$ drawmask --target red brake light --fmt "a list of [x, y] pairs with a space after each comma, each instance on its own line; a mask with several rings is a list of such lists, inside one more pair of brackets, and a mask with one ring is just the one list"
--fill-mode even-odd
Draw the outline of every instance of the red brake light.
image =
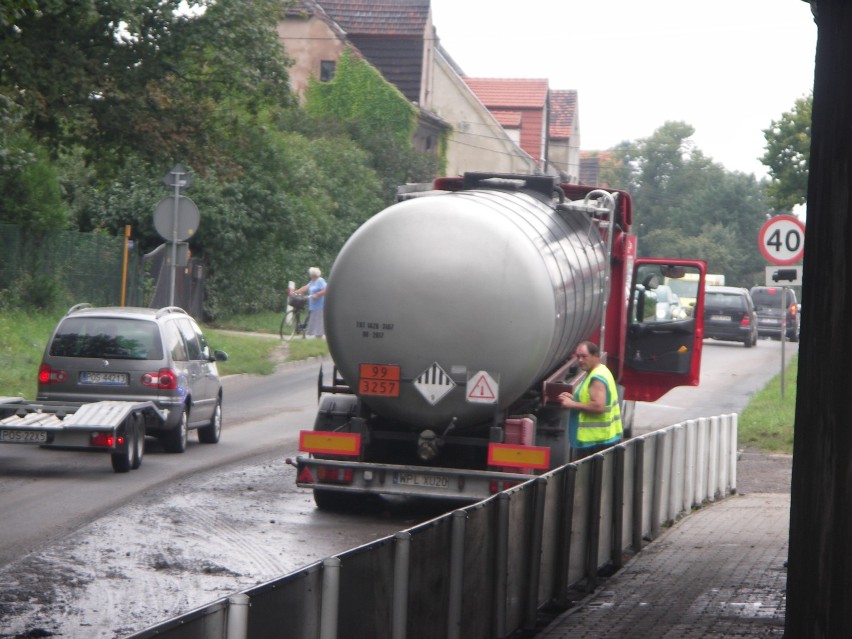
[[748, 314], [749, 313], [745, 313], [742, 318], [740, 324], [742, 326], [749, 326], [750, 324], [750, 318]]
[[795, 315], [797, 311], [797, 305], [795, 304], [791, 304], [790, 308], [790, 312], [792, 316], [796, 316]]
[[[98, 446], [112, 448], [117, 443], [116, 439], [111, 432], [92, 432], [90, 439], [91, 446]], [[118, 443], [124, 443], [120, 441]]]
[[161, 390], [173, 390], [177, 388], [177, 375], [175, 371], [169, 368], [163, 368], [155, 373], [147, 373], [142, 376], [141, 380], [143, 385]]
[[38, 373], [38, 384], [49, 384], [66, 382], [67, 374], [65, 371], [57, 369], [52, 369], [48, 363], [41, 363]]
[[325, 483], [351, 484], [353, 480], [353, 471], [350, 469], [332, 468], [320, 467], [322, 466], [316, 468], [317, 481]]

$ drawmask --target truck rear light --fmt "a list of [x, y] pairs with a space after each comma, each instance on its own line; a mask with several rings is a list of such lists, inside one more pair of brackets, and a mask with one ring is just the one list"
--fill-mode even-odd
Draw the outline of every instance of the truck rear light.
[[38, 380], [39, 384], [47, 384], [62, 383], [67, 380], [67, 374], [65, 371], [57, 369], [52, 369], [48, 363], [41, 363], [38, 373]]
[[323, 483], [347, 484], [351, 484], [353, 480], [353, 471], [350, 469], [338, 468], [316, 467], [316, 473], [317, 481]]
[[496, 494], [513, 487], [518, 485], [522, 482], [511, 480], [491, 480], [489, 483], [489, 490], [491, 495]]
[[119, 445], [123, 445], [125, 443], [125, 439], [122, 435], [116, 436], [111, 432], [91, 432], [90, 443], [93, 446], [105, 447], [112, 448]]
[[143, 385], [161, 390], [175, 390], [177, 387], [177, 375], [175, 371], [169, 368], [163, 368], [155, 373], [146, 373], [142, 376], [141, 381]]

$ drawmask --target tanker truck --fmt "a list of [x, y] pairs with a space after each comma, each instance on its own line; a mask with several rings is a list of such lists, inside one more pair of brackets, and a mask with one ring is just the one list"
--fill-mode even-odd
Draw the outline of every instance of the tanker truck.
[[[300, 432], [299, 457], [287, 461], [296, 467], [297, 485], [312, 490], [319, 509], [347, 507], [366, 495], [407, 495], [476, 501], [571, 461], [567, 426], [570, 411], [561, 407], [557, 395], [574, 389], [584, 375], [573, 355], [578, 342], [589, 339], [601, 345], [602, 357], [618, 384], [626, 437], [631, 435], [634, 402], [655, 400], [678, 385], [698, 385], [703, 333], [703, 280], [706, 268], [702, 261], [636, 257], [632, 202], [627, 192], [559, 183], [547, 176], [468, 173], [461, 177], [439, 178], [426, 189], [408, 186], [391, 206], [366, 221], [344, 244], [331, 268], [325, 306], [325, 324], [332, 371], [319, 371], [319, 406], [313, 429]], [[698, 311], [688, 318], [658, 319], [653, 291], [666, 280], [693, 281]]]

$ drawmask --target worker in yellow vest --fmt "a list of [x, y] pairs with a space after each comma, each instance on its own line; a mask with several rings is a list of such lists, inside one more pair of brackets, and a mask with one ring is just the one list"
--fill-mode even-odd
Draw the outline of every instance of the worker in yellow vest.
[[576, 347], [575, 355], [581, 369], [587, 373], [573, 394], [568, 392], [560, 394], [559, 398], [562, 406], [572, 410], [569, 419], [569, 439], [572, 451], [572, 460], [576, 460], [596, 453], [622, 440], [623, 432], [616, 384], [611, 372], [600, 360], [600, 351], [598, 345], [589, 341], [583, 341]]

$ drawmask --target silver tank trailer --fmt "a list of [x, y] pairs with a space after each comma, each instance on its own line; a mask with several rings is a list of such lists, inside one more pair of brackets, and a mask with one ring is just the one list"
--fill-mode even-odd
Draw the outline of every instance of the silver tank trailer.
[[[399, 397], [362, 396], [362, 400], [399, 430], [444, 429], [455, 417], [457, 434], [492, 426], [496, 408], [505, 409], [567, 359], [578, 341], [591, 336], [600, 324], [604, 298], [606, 249], [599, 232], [586, 213], [555, 209], [553, 202], [525, 192], [480, 189], [419, 197], [395, 204], [373, 217], [355, 232], [341, 250], [330, 271], [325, 316], [328, 347], [343, 380], [357, 390], [360, 364], [400, 365], [401, 377]], [[485, 370], [496, 383], [494, 403], [467, 400], [468, 379]]]

